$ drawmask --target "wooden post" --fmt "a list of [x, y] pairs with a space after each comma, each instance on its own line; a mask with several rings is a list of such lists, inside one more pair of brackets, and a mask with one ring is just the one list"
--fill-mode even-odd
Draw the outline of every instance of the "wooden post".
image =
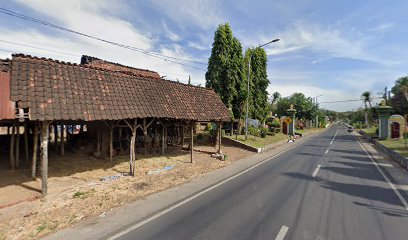
[[161, 128], [162, 132], [161, 130], [162, 143], [161, 152], [163, 156], [165, 153], [165, 126], [162, 122], [162, 130]]
[[16, 129], [17, 133], [16, 131], [16, 135], [15, 152], [15, 164], [16, 168], [19, 168], [20, 161], [19, 157], [21, 156], [19, 156], [20, 150], [20, 126], [21, 125], [17, 124]]
[[218, 129], [218, 149], [217, 153], [220, 153], [218, 154], [222, 153], [221, 150], [221, 143], [222, 133], [221, 129], [222, 123], [218, 123], [217, 125]]
[[65, 127], [65, 125], [61, 125], [60, 131], [60, 135], [61, 141], [60, 139], [61, 147], [61, 155], [64, 156], [65, 154], [65, 143], [64, 145], [65, 138], [64, 140], [65, 136], [64, 137], [65, 133], [64, 135]]
[[166, 151], [167, 147], [168, 132], [168, 126], [165, 122], [164, 127], [164, 148]]
[[121, 153], [122, 151], [122, 143], [121, 145], [122, 141], [122, 129], [120, 126], [119, 131], [119, 147]]
[[181, 145], [183, 149], [184, 146], [184, 133], [185, 127], [183, 123], [182, 127], [181, 138]]
[[48, 180], [48, 140], [49, 130], [48, 126], [49, 122], [45, 121], [41, 123], [41, 169], [42, 169], [41, 173], [42, 179], [42, 197], [44, 198], [47, 194], [48, 186], [47, 188]]
[[24, 125], [24, 136], [25, 152], [25, 157], [26, 163], [29, 163], [29, 153], [28, 138], [28, 134], [29, 128], [27, 122], [25, 122]]
[[35, 178], [36, 176], [37, 157], [38, 143], [38, 125], [36, 122], [35, 125], [33, 135], [33, 150], [32, 165], [31, 174], [32, 178]]
[[11, 129], [10, 147], [10, 165], [12, 170], [15, 170], [15, 159], [14, 150], [15, 146], [14, 148], [15, 142], [15, 122], [13, 122], [13, 125]]
[[230, 127], [231, 131], [230, 134], [231, 138], [233, 136], [233, 132], [234, 128], [233, 130], [234, 126], [234, 121], [231, 120], [231, 129]]
[[133, 119], [133, 124], [130, 123], [126, 120], [124, 120], [131, 130], [132, 133], [130, 145], [130, 174], [131, 176], [135, 176], [135, 167], [136, 155], [135, 151], [136, 135], [136, 131], [138, 127], [137, 123], [137, 119]]
[[114, 161], [113, 160], [113, 130], [114, 126], [112, 122], [109, 126], [110, 143], [109, 148], [110, 158], [110, 162]]
[[58, 128], [56, 124], [53, 125], [54, 129], [54, 150], [57, 151], [58, 149]]
[[192, 121], [190, 124], [190, 139], [191, 137], [190, 142], [190, 153], [191, 163], [194, 163], [193, 156], [193, 132], [194, 124]]

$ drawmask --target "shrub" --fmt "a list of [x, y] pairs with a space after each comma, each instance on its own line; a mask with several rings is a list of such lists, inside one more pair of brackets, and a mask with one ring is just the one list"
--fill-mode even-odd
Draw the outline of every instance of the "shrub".
[[260, 134], [261, 138], [265, 138], [267, 134], [269, 131], [266, 127], [261, 126], [259, 129]]
[[253, 127], [254, 126], [249, 126], [248, 128], [248, 132], [252, 135], [258, 137], [260, 136], [260, 132], [259, 128]]

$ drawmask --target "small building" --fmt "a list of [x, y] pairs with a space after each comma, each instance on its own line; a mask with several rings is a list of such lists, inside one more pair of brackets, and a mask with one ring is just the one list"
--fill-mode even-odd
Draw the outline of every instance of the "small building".
[[[184, 142], [186, 129], [190, 140], [191, 161], [193, 161], [193, 140], [192, 136], [194, 124], [202, 122], [214, 122], [218, 124], [230, 121], [230, 113], [219, 97], [213, 90], [166, 80], [161, 78], [157, 72], [134, 68], [88, 56], [83, 56], [80, 64], [72, 63], [20, 54], [13, 54], [12, 59], [0, 60], [0, 126], [6, 127], [9, 138], [9, 156], [11, 169], [18, 167], [19, 159], [16, 141], [20, 134], [20, 128], [24, 128], [26, 159], [30, 154], [33, 164], [33, 177], [35, 174], [38, 149], [41, 153], [42, 192], [45, 197], [47, 190], [48, 145], [52, 133], [62, 139], [60, 154], [64, 154], [64, 136], [76, 126], [87, 129], [86, 138], [95, 142], [94, 152], [108, 152], [111, 160], [115, 150], [115, 137], [120, 139], [122, 134], [128, 134], [130, 141], [128, 148], [130, 156], [130, 173], [134, 174], [136, 147], [141, 146], [148, 149], [160, 140], [160, 148], [163, 155], [169, 140], [168, 136], [172, 133], [174, 144]], [[221, 151], [221, 140], [219, 136], [218, 150]]]

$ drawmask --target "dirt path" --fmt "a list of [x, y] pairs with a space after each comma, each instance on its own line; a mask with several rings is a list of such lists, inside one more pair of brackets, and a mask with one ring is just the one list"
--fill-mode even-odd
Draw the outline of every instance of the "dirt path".
[[[10, 171], [1, 170], [0, 181], [5, 178], [10, 180], [0, 183], [0, 239], [36, 239], [46, 234], [74, 224], [84, 219], [104, 214], [112, 209], [160, 191], [183, 183], [199, 175], [228, 165], [232, 162], [253, 154], [252, 152], [232, 147], [223, 147], [223, 151], [229, 155], [227, 161], [220, 161], [212, 158], [208, 152], [215, 152], [214, 147], [202, 146], [197, 148], [200, 152], [194, 152], [195, 164], [189, 164], [189, 152], [182, 151], [178, 148], [169, 148], [168, 156], [149, 156], [136, 162], [136, 177], [126, 176], [129, 166], [126, 156], [116, 158], [114, 163], [87, 156], [70, 156], [55, 158], [50, 162], [49, 177], [49, 194], [45, 202], [39, 199], [40, 179], [34, 181], [29, 178], [29, 170]], [[103, 177], [107, 181], [100, 181]]]

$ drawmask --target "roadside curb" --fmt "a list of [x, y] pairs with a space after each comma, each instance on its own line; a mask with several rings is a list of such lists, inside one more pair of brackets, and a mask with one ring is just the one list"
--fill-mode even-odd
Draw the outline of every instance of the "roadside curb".
[[371, 137], [363, 131], [361, 130], [358, 131], [358, 132], [362, 137], [376, 146], [384, 153], [391, 157], [391, 159], [404, 169], [407, 170], [408, 170], [408, 159], [403, 156], [395, 151], [388, 148], [375, 139]]

